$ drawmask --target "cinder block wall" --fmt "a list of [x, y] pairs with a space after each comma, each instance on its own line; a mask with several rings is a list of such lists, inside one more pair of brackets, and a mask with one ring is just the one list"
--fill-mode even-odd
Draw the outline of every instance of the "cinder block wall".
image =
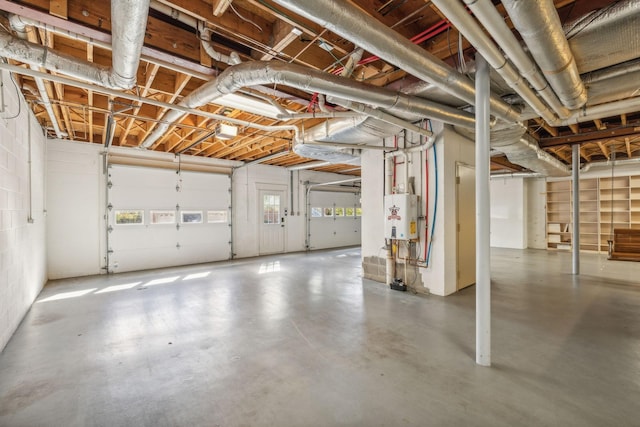
[[6, 72], [2, 72], [1, 76], [4, 99], [4, 111], [0, 113], [0, 351], [4, 348], [46, 281], [46, 257], [44, 191], [44, 161], [45, 139], [41, 127], [29, 109]]

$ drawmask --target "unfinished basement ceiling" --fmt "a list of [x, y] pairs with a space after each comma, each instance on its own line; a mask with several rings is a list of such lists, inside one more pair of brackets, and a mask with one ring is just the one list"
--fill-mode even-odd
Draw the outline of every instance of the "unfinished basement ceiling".
[[[362, 122], [366, 119], [332, 102], [333, 85], [323, 93], [286, 79], [274, 80], [260, 76], [263, 82], [205, 102], [174, 113], [176, 120], [168, 120], [171, 104], [183, 103], [186, 97], [238, 62], [268, 61], [293, 64], [369, 85], [405, 93], [408, 97], [428, 99], [445, 108], [469, 115], [469, 103], [409, 72], [400, 49], [397, 60], [380, 60], [375, 52], [361, 51], [351, 38], [331, 32], [333, 21], [323, 26], [304, 17], [296, 8], [315, 7], [325, 2], [251, 0], [151, 0], [134, 87], [104, 90], [97, 84], [76, 84], [63, 78], [82, 79], [63, 70], [29, 66], [23, 60], [9, 59], [9, 64], [19, 66], [23, 72], [14, 73], [17, 84], [49, 136], [89, 143], [131, 147], [147, 147], [152, 150], [250, 162], [265, 158], [264, 163], [281, 166], [320, 165], [315, 170], [357, 175], [361, 172], [355, 163], [328, 163], [297, 155], [293, 148], [295, 136], [320, 125], [344, 129], [344, 122]], [[640, 101], [636, 101], [640, 78], [637, 2], [593, 0], [548, 0], [555, 7], [562, 31], [574, 58], [579, 79], [586, 89], [586, 104], [573, 108], [574, 116], [545, 120], [497, 75], [492, 86], [497, 99], [517, 111], [529, 134], [549, 155], [569, 166], [572, 143], [580, 143], [583, 163], [606, 161], [614, 151], [617, 159], [640, 157]], [[112, 66], [111, 3], [85, 0], [0, 0], [5, 30], [46, 49], [44, 56], [57, 53], [107, 68]], [[465, 76], [473, 77], [475, 49], [451, 22], [458, 22], [435, 6], [440, 3], [421, 0], [352, 0], [333, 3], [339, 13], [341, 5], [356, 6], [363, 13]], [[526, 25], [517, 14], [525, 1], [484, 2], [497, 11], [519, 41], [528, 37]], [[413, 115], [365, 102], [363, 106], [421, 126], [421, 118], [436, 118], [423, 112]], [[493, 155], [492, 170], [518, 172], [528, 170], [500, 155]], [[588, 111], [624, 99], [630, 102], [606, 116], [597, 113], [591, 121]], [[344, 133], [343, 143], [359, 144], [360, 129]], [[21, 17], [24, 33], [18, 35], [15, 16]], [[542, 70], [556, 58], [550, 57], [537, 64]], [[370, 41], [369, 50], [376, 50], [376, 40]], [[125, 28], [126, 38], [135, 29]], [[453, 2], [464, 8], [462, 0]]]

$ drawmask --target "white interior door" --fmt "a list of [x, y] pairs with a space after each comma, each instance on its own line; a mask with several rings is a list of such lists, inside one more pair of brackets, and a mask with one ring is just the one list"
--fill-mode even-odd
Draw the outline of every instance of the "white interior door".
[[475, 169], [469, 165], [457, 164], [457, 210], [457, 289], [459, 290], [476, 283], [475, 228]]
[[285, 228], [283, 210], [285, 199], [285, 195], [284, 191], [276, 190], [264, 190], [259, 190], [259, 216], [258, 220], [259, 228], [259, 254], [261, 255], [284, 252], [284, 234]]

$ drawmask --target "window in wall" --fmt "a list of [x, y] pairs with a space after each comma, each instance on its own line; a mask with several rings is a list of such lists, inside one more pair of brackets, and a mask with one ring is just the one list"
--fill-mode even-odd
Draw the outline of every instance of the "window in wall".
[[361, 207], [357, 207], [356, 209], [355, 207], [356, 215], [357, 217], [362, 216], [362, 209]]
[[312, 207], [311, 210], [311, 217], [315, 217], [315, 218], [324, 216], [323, 215], [323, 211], [321, 207]]
[[324, 210], [324, 216], [327, 217], [333, 216], [333, 207], [325, 207]]
[[344, 208], [342, 207], [335, 207], [335, 216], [338, 217], [343, 217], [344, 215]]
[[174, 210], [150, 210], [150, 224], [175, 224], [175, 216], [176, 214]]
[[347, 217], [351, 217], [355, 216], [355, 208], [351, 207], [347, 207], [345, 210], [346, 214]]
[[225, 210], [219, 210], [215, 211], [208, 211], [207, 214], [207, 222], [210, 223], [227, 223], [227, 211]]
[[184, 223], [189, 223], [194, 224], [203, 222], [203, 215], [202, 211], [181, 211], [181, 222]]
[[278, 195], [269, 194], [263, 196], [263, 220], [264, 224], [280, 224], [280, 196]]
[[144, 224], [144, 210], [115, 210], [115, 223], [118, 225], [127, 225]]

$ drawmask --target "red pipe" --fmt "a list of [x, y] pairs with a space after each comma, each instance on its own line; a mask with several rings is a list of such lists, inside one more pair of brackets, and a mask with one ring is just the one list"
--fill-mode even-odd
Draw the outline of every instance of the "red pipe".
[[[417, 34], [409, 40], [415, 44], [419, 44], [429, 39], [438, 35], [446, 30], [452, 26], [447, 20], [442, 20], [436, 24]], [[374, 55], [363, 59], [358, 62], [358, 65], [365, 65], [376, 61], [380, 59], [378, 56]], [[344, 69], [344, 67], [340, 67], [331, 72], [331, 73], [335, 75], [340, 74]]]

